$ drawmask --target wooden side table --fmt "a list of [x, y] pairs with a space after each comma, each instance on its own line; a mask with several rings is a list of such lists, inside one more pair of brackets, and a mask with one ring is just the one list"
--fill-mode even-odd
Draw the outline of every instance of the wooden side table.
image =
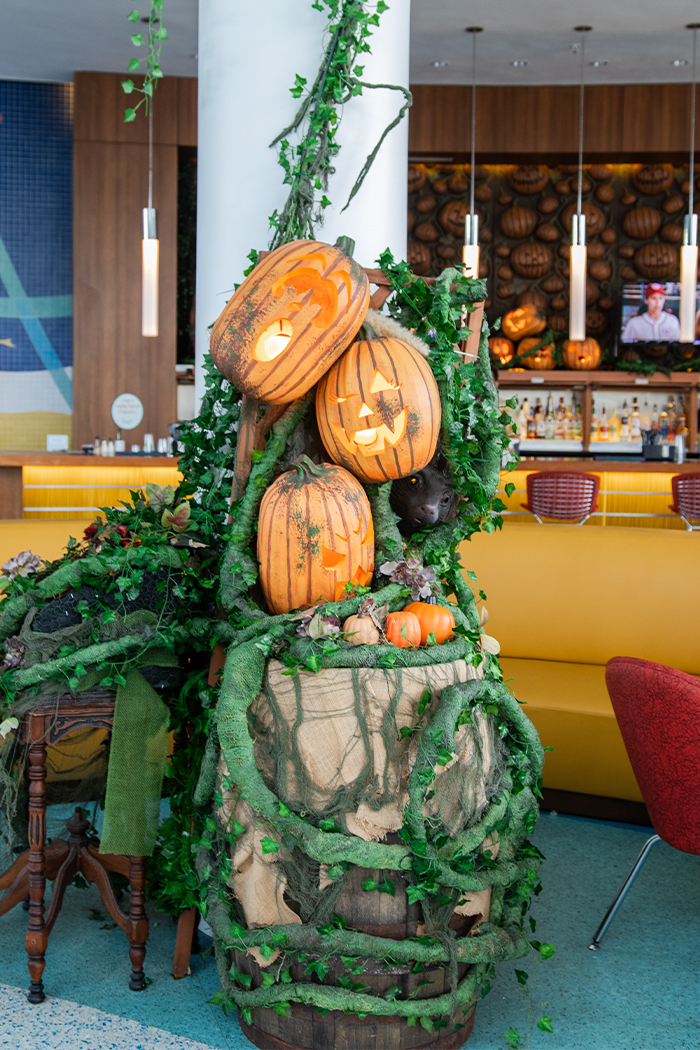
[[[0, 902], [0, 917], [29, 896], [29, 922], [25, 942], [30, 976], [29, 1003], [41, 1003], [45, 998], [42, 978], [48, 937], [59, 914], [66, 887], [79, 872], [98, 887], [103, 904], [118, 926], [126, 933], [132, 967], [129, 988], [138, 992], [146, 987], [143, 965], [149, 928], [144, 906], [145, 857], [99, 854], [99, 839], [87, 835], [89, 824], [78, 807], [68, 824], [69, 841], [57, 840], [46, 847], [46, 750], [73, 730], [87, 726], [112, 729], [115, 697], [113, 692], [97, 690], [50, 700], [23, 717], [20, 740], [28, 746], [27, 770], [29, 803], [28, 849], [0, 878], [0, 890], [7, 890]], [[128, 878], [131, 890], [130, 909], [128, 915], [119, 907], [108, 876], [109, 871], [117, 872]], [[45, 915], [44, 896], [47, 877], [55, 881], [48, 911]]]

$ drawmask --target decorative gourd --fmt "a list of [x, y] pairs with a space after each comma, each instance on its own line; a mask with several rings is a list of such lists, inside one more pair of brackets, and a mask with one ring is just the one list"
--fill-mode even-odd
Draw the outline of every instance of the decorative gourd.
[[669, 164], [649, 164], [647, 165], [640, 165], [633, 170], [632, 179], [637, 189], [644, 195], [653, 195], [669, 189], [673, 182], [673, 166]]
[[543, 215], [550, 214], [558, 209], [560, 203], [558, 199], [549, 193], [548, 195], [543, 196], [537, 204], [537, 208]]
[[404, 477], [424, 468], [433, 457], [439, 436], [441, 413], [439, 391], [431, 368], [419, 352], [406, 342], [393, 338], [380, 338], [366, 325], [363, 334], [370, 336], [354, 343], [318, 383], [316, 399], [316, 413], [322, 440], [332, 460], [341, 464], [364, 482], [379, 482]]
[[436, 251], [441, 258], [448, 259], [454, 258], [457, 253], [453, 244], [442, 243], [437, 246]]
[[661, 228], [660, 235], [663, 240], [672, 243], [680, 243], [683, 238], [683, 228], [677, 223], [667, 223]]
[[511, 253], [510, 260], [513, 269], [521, 275], [530, 278], [535, 278], [543, 276], [551, 270], [553, 263], [553, 257], [551, 249], [544, 244], [530, 243], [524, 243], [516, 246]]
[[594, 164], [586, 167], [588, 174], [593, 178], [599, 181], [610, 177], [613, 173], [613, 166], [609, 164]]
[[291, 402], [306, 393], [330, 367], [352, 340], [365, 317], [369, 299], [369, 282], [363, 269], [340, 249], [321, 242], [302, 240], [288, 243], [272, 252], [259, 263], [230, 299], [213, 327], [210, 349], [214, 364], [232, 385], [255, 400], [275, 404]]
[[426, 214], [432, 211], [435, 207], [437, 203], [436, 198], [431, 194], [429, 193], [422, 196], [417, 199], [414, 204], [415, 210], [422, 214]]
[[408, 169], [408, 194], [421, 190], [425, 184], [427, 177], [427, 173], [424, 165], [418, 164], [409, 164]]
[[431, 243], [437, 240], [440, 235], [436, 227], [430, 222], [420, 222], [414, 227], [413, 234], [419, 241]]
[[674, 276], [679, 268], [678, 253], [675, 247], [669, 244], [655, 243], [649, 243], [638, 249], [634, 257], [634, 264], [639, 273], [652, 280], [663, 280]]
[[347, 640], [356, 645], [374, 645], [379, 643], [381, 638], [380, 632], [370, 615], [362, 614], [358, 613], [347, 618], [343, 625], [343, 633], [347, 636]]
[[[585, 326], [586, 331], [594, 335], [599, 335], [607, 328], [608, 322], [607, 316], [600, 310], [594, 308], [586, 311]], [[600, 303], [606, 302], [609, 300], [605, 300]]]
[[547, 317], [546, 327], [554, 331], [567, 331], [567, 322], [564, 317], [553, 314]]
[[596, 280], [600, 281], [609, 279], [611, 275], [612, 271], [610, 263], [603, 259], [594, 259], [589, 265], [588, 269], [591, 276]]
[[450, 191], [455, 194], [459, 194], [466, 193], [469, 188], [469, 183], [464, 173], [463, 173], [458, 169], [448, 180], [447, 184]]
[[400, 648], [417, 648], [421, 643], [421, 625], [416, 615], [412, 612], [406, 610], [389, 614], [386, 621], [385, 632], [387, 639], [390, 643]]
[[341, 467], [329, 464], [314, 465], [306, 456], [294, 469], [280, 475], [266, 491], [260, 507], [258, 534], [258, 554], [261, 584], [268, 605], [273, 613], [278, 614], [309, 606], [321, 600], [334, 601], [341, 597], [348, 583], [365, 587], [371, 578], [374, 558], [374, 532], [369, 502], [363, 488], [353, 476]]
[[560, 277], [553, 275], [542, 282], [542, 287], [546, 292], [551, 293], [561, 291], [565, 286], [564, 282]]
[[514, 343], [509, 339], [502, 336], [494, 336], [489, 338], [488, 342], [491, 361], [495, 364], [500, 365], [505, 365], [514, 357]]
[[519, 294], [516, 300], [516, 306], [523, 306], [529, 304], [535, 305], [537, 309], [543, 312], [547, 309], [548, 301], [547, 296], [536, 288], [532, 288]]
[[[586, 236], [593, 236], [600, 233], [604, 228], [606, 224], [606, 219], [604, 214], [601, 209], [591, 202], [583, 201], [581, 208], [581, 212], [586, 216]], [[573, 216], [577, 213], [577, 204], [574, 201], [565, 207], [562, 212], [560, 218], [562, 224], [568, 233], [571, 231], [572, 221]]]
[[[540, 348], [534, 353], [530, 354], [523, 359], [523, 363], [526, 368], [533, 370], [549, 370], [555, 368], [554, 349], [554, 344], [549, 344]], [[538, 337], [529, 337], [522, 340], [519, 344], [517, 350], [518, 355], [524, 354], [533, 347], [540, 341]]]
[[508, 265], [504, 264], [499, 266], [496, 272], [496, 276], [503, 281], [508, 281], [512, 280], [513, 276], [513, 272]]
[[662, 224], [662, 217], [657, 209], [649, 207], [638, 207], [629, 211], [623, 221], [623, 228], [629, 236], [639, 240], [644, 240], [654, 236]]
[[597, 341], [591, 337], [580, 341], [565, 340], [562, 346], [562, 358], [565, 368], [579, 370], [593, 370], [599, 366], [601, 359], [601, 349]]
[[661, 206], [664, 212], [668, 214], [672, 214], [681, 210], [684, 205], [684, 198], [678, 194], [674, 194], [664, 200]]
[[541, 223], [536, 230], [536, 235], [541, 241], [552, 242], [559, 239], [559, 230], [551, 223]]
[[616, 239], [616, 233], [613, 227], [608, 227], [601, 232], [601, 238], [605, 243], [610, 244], [614, 243]]
[[502, 214], [500, 221], [500, 228], [503, 234], [507, 237], [515, 239], [525, 238], [533, 232], [538, 221], [538, 216], [532, 208], [517, 206], [509, 209]]
[[591, 241], [587, 246], [587, 256], [589, 260], [602, 258], [605, 254], [605, 245], [599, 241]]
[[414, 274], [421, 276], [426, 275], [430, 268], [432, 260], [430, 250], [426, 245], [415, 241], [409, 241], [407, 245], [407, 261]]
[[470, 205], [464, 201], [454, 200], [443, 205], [438, 214], [438, 222], [446, 232], [462, 239], [464, 235], [464, 223], [466, 214], [470, 212]]
[[549, 180], [549, 168], [544, 165], [521, 165], [512, 169], [508, 174], [508, 181], [517, 194], [530, 195], [542, 192]]
[[637, 198], [633, 193], [627, 192], [621, 199], [621, 204], [627, 207], [632, 205], [636, 202]]
[[598, 200], [604, 203], [611, 203], [615, 196], [615, 190], [610, 184], [603, 184], [598, 187], [596, 191], [596, 196]]
[[427, 645], [430, 633], [434, 635], [437, 644], [444, 644], [454, 632], [455, 624], [454, 616], [450, 610], [441, 605], [421, 602], [412, 602], [404, 607], [404, 612], [412, 612], [418, 620], [421, 632], [421, 645]]
[[518, 340], [527, 336], [535, 335], [543, 331], [546, 326], [546, 319], [534, 304], [527, 304], [509, 312], [502, 318], [501, 330], [508, 339]]

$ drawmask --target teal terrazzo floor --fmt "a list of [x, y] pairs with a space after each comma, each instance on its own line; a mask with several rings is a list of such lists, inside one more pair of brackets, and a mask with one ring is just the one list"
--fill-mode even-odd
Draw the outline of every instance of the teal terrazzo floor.
[[[682, 854], [661, 843], [653, 851], [598, 953], [587, 950], [592, 933], [649, 832], [639, 828], [544, 814], [533, 837], [548, 859], [542, 869], [543, 892], [533, 906], [538, 939], [556, 944], [556, 957], [542, 964], [502, 964], [490, 995], [479, 1004], [469, 1050], [505, 1047], [501, 1034], [512, 1025], [525, 1031], [525, 1003], [512, 970], [517, 967], [531, 970], [533, 1003], [546, 1001], [555, 1034], [531, 1032], [531, 1047], [553, 1050], [700, 1050], [700, 990], [698, 959], [700, 940], [700, 858]], [[89, 918], [93, 908], [104, 912], [95, 889], [67, 891], [63, 911], [49, 939], [45, 983], [50, 999], [39, 1007], [28, 1007], [14, 989], [25, 989], [27, 974], [23, 945], [26, 914], [20, 907], [0, 920], [0, 1047], [99, 1050], [201, 1050], [201, 1044], [220, 1050], [243, 1050], [251, 1045], [241, 1034], [236, 1021], [205, 1002], [219, 986], [212, 958], [192, 958], [192, 975], [176, 983], [170, 974], [176, 927], [169, 918], [152, 913], [146, 971], [152, 982], [144, 993], [128, 991], [129, 961], [123, 934]]]

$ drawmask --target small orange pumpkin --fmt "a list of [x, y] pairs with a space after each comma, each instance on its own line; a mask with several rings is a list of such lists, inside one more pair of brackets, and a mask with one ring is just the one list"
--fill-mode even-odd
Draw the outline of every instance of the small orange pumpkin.
[[599, 366], [601, 359], [601, 349], [597, 341], [591, 337], [580, 341], [574, 341], [566, 340], [562, 345], [562, 359], [566, 368], [578, 370], [593, 370]]
[[341, 467], [329, 464], [314, 465], [306, 456], [294, 469], [279, 476], [264, 494], [259, 513], [258, 556], [262, 589], [271, 611], [278, 614], [313, 605], [320, 600], [334, 601], [343, 596], [347, 583], [366, 586], [372, 575], [374, 556], [374, 536], [370, 505], [364, 490], [357, 480]]
[[420, 622], [413, 612], [404, 610], [399, 612], [389, 614], [386, 621], [385, 632], [387, 639], [390, 643], [400, 648], [417, 648], [421, 643], [422, 632]]
[[544, 330], [546, 326], [546, 319], [535, 304], [530, 303], [508, 312], [502, 319], [501, 330], [506, 337], [513, 340], [518, 340], [528, 336], [536, 335]]
[[378, 644], [381, 639], [380, 632], [370, 615], [362, 613], [358, 613], [347, 618], [343, 625], [343, 632], [354, 646], [367, 644], [371, 645]]
[[500, 365], [504, 365], [511, 361], [514, 355], [514, 344], [511, 340], [503, 336], [491, 336], [488, 341], [491, 360], [494, 364]]
[[369, 301], [369, 282], [363, 269], [340, 249], [321, 242], [299, 240], [284, 245], [273, 251], [260, 262], [232, 296], [214, 325], [210, 343], [212, 361], [235, 388], [255, 400], [273, 404], [282, 404], [296, 400], [312, 387], [348, 346], [364, 319]]
[[[555, 368], [554, 349], [553, 343], [540, 348], [535, 352], [524, 358], [523, 363], [526, 368], [533, 370], [549, 370]], [[522, 340], [518, 345], [517, 352], [520, 356], [533, 348], [540, 340], [536, 337], [530, 337]]]
[[438, 385], [426, 360], [414, 347], [399, 339], [378, 336], [367, 325], [362, 334], [370, 336], [354, 343], [318, 383], [316, 399], [316, 413], [321, 437], [331, 459], [345, 467], [363, 482], [380, 482], [402, 478], [423, 469], [434, 456], [440, 431], [441, 407]]
[[453, 633], [455, 626], [455, 620], [451, 611], [442, 605], [419, 602], [412, 602], [404, 607], [404, 612], [410, 612], [414, 614], [419, 622], [421, 630], [421, 645], [427, 645], [430, 634], [434, 635], [437, 644], [444, 644]]

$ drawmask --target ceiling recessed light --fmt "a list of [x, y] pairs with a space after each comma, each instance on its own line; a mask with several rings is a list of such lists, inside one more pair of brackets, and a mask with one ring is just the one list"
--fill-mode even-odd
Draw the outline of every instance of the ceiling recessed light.
[[528, 64], [526, 60], [515, 60], [511, 63], [514, 68], [524, 67]]
[[445, 60], [436, 60], [432, 63], [435, 68], [444, 68], [448, 66], [449, 62]]
[[596, 68], [603, 67], [608, 65], [608, 60], [603, 60], [597, 59], [599, 60], [593, 60], [588, 64]]
[[677, 59], [672, 60], [672, 65], [675, 67], [680, 67], [684, 66], [688, 64], [688, 59]]

